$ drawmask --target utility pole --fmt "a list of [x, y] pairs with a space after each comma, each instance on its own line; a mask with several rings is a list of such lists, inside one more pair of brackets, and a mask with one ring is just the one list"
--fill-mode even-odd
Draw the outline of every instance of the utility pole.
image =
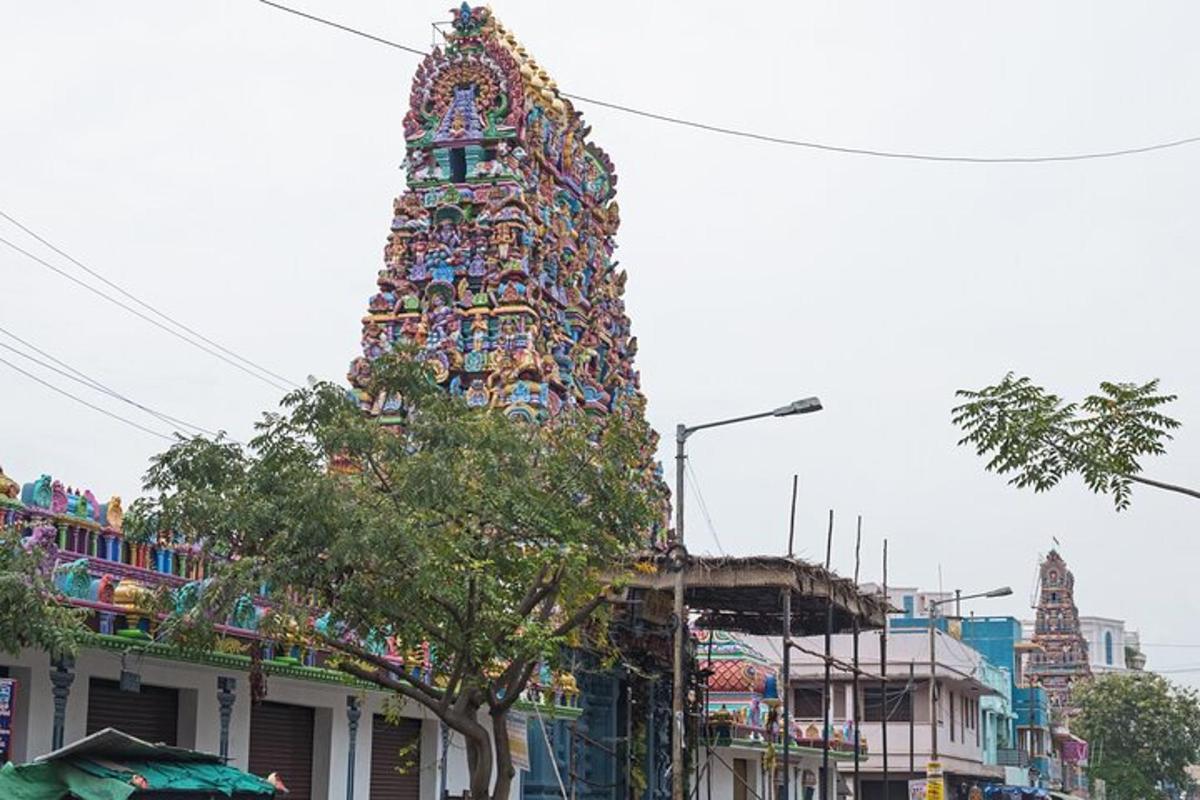
[[673, 607], [675, 624], [673, 654], [672, 729], [672, 800], [683, 800], [685, 793], [685, 778], [684, 739], [686, 734], [685, 715], [685, 695], [683, 663], [687, 632], [687, 622], [685, 616], [685, 574], [687, 563], [684, 533], [684, 487], [686, 460], [685, 446], [689, 433], [686, 425], [678, 424], [676, 432], [677, 451], [676, 456], [676, 507], [675, 546], [679, 557], [675, 573]]
[[[882, 764], [884, 791], [884, 800], [890, 800], [890, 780], [888, 754], [888, 731], [889, 727], [887, 669], [888, 662], [887, 653], [888, 625], [887, 615], [885, 611], [885, 623], [881, 633], [880, 648], [880, 657], [881, 683], [884, 713], [881, 728], [882, 750]], [[888, 542], [886, 537], [883, 541], [883, 566], [882, 579], [885, 604], [887, 606], [888, 590]]]
[[822, 741], [822, 763], [820, 781], [820, 800], [829, 800], [830, 752], [831, 703], [832, 705], [831, 689], [833, 601], [833, 591], [831, 575], [831, 557], [834, 516], [834, 511], [830, 508], [825, 565], [827, 586], [826, 620], [824, 642], [823, 724]]

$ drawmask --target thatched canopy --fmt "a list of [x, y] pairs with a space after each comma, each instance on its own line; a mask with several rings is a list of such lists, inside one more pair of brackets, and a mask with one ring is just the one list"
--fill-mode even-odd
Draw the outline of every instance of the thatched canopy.
[[785, 590], [791, 594], [791, 633], [797, 637], [824, 632], [830, 599], [833, 607], [833, 632], [850, 631], [856, 618], [861, 629], [883, 628], [889, 607], [882, 596], [862, 593], [852, 580], [839, 577], [819, 566], [785, 556], [687, 556], [681, 559], [677, 554], [649, 553], [637, 558], [632, 576], [625, 581], [628, 588], [650, 592], [673, 592], [676, 566], [683, 560], [685, 601], [689, 609], [702, 615], [698, 624], [702, 627], [759, 635], [780, 636], [783, 632], [783, 598]]

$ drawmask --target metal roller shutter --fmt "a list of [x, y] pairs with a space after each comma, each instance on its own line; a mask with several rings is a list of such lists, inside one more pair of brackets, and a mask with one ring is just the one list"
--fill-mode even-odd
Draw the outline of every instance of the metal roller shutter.
[[375, 715], [373, 719], [371, 755], [371, 770], [369, 800], [419, 800], [420, 778], [420, 745], [421, 720], [403, 718], [393, 725], [383, 715]]
[[179, 698], [178, 689], [142, 685], [139, 692], [122, 692], [117, 682], [93, 677], [89, 683], [88, 706], [86, 732], [92, 734], [107, 727], [111, 727], [151, 743], [177, 744]]
[[314, 713], [313, 708], [267, 702], [252, 707], [251, 714], [249, 760], [249, 772], [262, 777], [277, 773], [289, 791], [288, 800], [312, 800], [313, 739], [314, 735]]

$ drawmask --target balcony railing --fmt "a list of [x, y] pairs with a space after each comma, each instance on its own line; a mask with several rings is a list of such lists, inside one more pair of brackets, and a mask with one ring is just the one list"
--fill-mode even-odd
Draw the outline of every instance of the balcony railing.
[[1028, 755], [1025, 751], [1015, 748], [1000, 748], [997, 752], [997, 764], [1001, 766], [1006, 766], [1026, 768], [1030, 765], [1030, 760]]

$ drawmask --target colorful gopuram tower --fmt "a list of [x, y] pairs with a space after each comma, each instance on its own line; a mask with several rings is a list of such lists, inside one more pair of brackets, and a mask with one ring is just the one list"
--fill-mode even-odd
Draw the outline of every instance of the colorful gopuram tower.
[[1027, 671], [1028, 676], [1046, 689], [1052, 709], [1057, 714], [1069, 715], [1071, 682], [1091, 675], [1087, 650], [1087, 643], [1080, 631], [1078, 610], [1073, 597], [1074, 578], [1060, 554], [1052, 549], [1040, 565], [1040, 593], [1032, 642], [1041, 647], [1041, 652], [1035, 653]]
[[353, 361], [348, 378], [363, 409], [387, 422], [399, 408], [396, 400], [369, 392], [372, 361], [400, 344], [413, 349], [432, 369], [438, 383], [473, 406], [501, 408], [514, 417], [540, 421], [574, 406], [602, 416], [622, 409], [641, 414], [644, 404], [633, 362], [637, 347], [623, 303], [625, 275], [612, 260], [620, 212], [614, 198], [616, 179], [609, 157], [588, 140], [589, 128], [547, 74], [486, 9], [463, 5], [456, 13], [444, 47], [435, 49], [417, 69], [405, 122], [407, 190], [396, 199], [381, 271], [363, 323], [362, 356]]

